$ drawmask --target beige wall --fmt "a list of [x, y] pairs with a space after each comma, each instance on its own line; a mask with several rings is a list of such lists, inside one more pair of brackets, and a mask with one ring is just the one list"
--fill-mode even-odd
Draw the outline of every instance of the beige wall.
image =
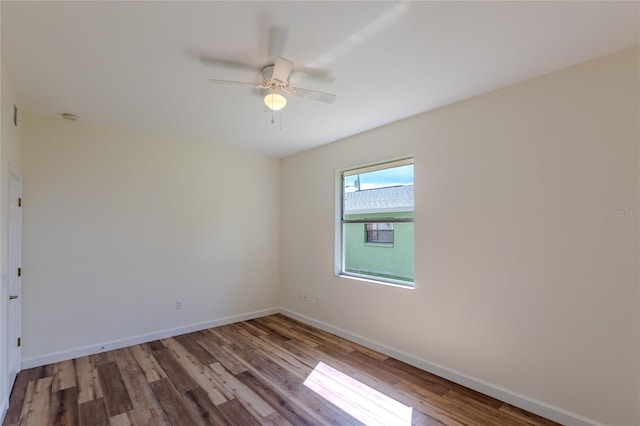
[[[281, 245], [283, 304], [285, 308], [495, 386], [588, 419], [616, 425], [639, 424], [640, 324], [638, 211], [639, 205], [638, 50], [628, 50], [433, 111], [282, 160], [282, 238]], [[406, 290], [333, 276], [334, 262], [334, 176], [336, 170], [409, 154], [415, 154], [416, 289]], [[320, 306], [299, 300], [298, 294], [321, 298]], [[633, 211], [622, 217], [610, 217], [618, 211]]]
[[[279, 306], [279, 162], [275, 159], [199, 144], [195, 144], [50, 117], [25, 115], [23, 121], [24, 268], [23, 293], [23, 361], [56, 353], [248, 313]], [[182, 301], [184, 308], [176, 311], [176, 301]]]

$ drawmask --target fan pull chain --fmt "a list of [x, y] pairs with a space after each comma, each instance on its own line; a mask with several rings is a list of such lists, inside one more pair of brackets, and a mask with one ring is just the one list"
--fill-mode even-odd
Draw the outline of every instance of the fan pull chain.
[[274, 112], [272, 108], [271, 111], [271, 124], [274, 124]]

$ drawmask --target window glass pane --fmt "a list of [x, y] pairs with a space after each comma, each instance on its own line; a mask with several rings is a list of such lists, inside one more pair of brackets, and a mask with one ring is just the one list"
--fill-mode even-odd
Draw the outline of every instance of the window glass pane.
[[344, 272], [349, 273], [368, 276], [372, 278], [386, 278], [405, 281], [411, 284], [414, 280], [414, 270], [413, 223], [394, 223], [394, 235], [395, 239], [393, 243], [368, 243], [363, 241], [363, 225], [358, 223], [348, 223], [344, 225], [345, 268]]
[[412, 286], [414, 281], [414, 208], [413, 164], [406, 164], [405, 160], [402, 165], [392, 164], [385, 168], [384, 166], [363, 168], [361, 174], [358, 169], [348, 171], [343, 174], [343, 240], [343, 273], [364, 276], [368, 278], [400, 283]]

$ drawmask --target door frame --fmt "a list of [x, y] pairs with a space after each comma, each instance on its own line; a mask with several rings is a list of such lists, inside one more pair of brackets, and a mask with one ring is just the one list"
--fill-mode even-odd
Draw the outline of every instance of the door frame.
[[[7, 179], [7, 183], [4, 189], [6, 190], [6, 237], [2, 237], [6, 242], [6, 270], [2, 272], [2, 277], [6, 284], [7, 291], [6, 292], [5, 306], [7, 311], [4, 317], [7, 322], [5, 326], [6, 330], [5, 342], [7, 346], [6, 358], [4, 368], [6, 368], [6, 383], [5, 392], [8, 399], [17, 375], [21, 370], [21, 347], [16, 347], [15, 342], [11, 342], [13, 334], [10, 328], [16, 325], [9, 322], [10, 304], [17, 304], [18, 314], [17, 332], [15, 335], [21, 336], [22, 323], [21, 319], [22, 311], [22, 278], [17, 275], [17, 270], [11, 270], [15, 267], [21, 267], [22, 259], [22, 210], [20, 205], [18, 205], [17, 230], [18, 233], [17, 238], [18, 243], [14, 246], [11, 240], [11, 210], [12, 206], [11, 193], [11, 187], [12, 179], [16, 178], [17, 184], [17, 198], [22, 198], [22, 179], [20, 175], [12, 165], [8, 163]], [[18, 292], [18, 299], [13, 301], [9, 300], [12, 278], [17, 280]], [[15, 356], [17, 356], [17, 370], [14, 377], [13, 365], [9, 365], [13, 359], [10, 350], [16, 350]], [[15, 273], [15, 277], [11, 276]]]

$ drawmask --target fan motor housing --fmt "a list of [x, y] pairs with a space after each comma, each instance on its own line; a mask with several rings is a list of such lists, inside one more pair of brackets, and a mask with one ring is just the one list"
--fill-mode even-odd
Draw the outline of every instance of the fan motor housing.
[[274, 66], [275, 65], [268, 65], [262, 68], [262, 73], [264, 80], [271, 79], [273, 74]]
[[283, 81], [277, 80], [272, 78], [275, 65], [268, 65], [262, 68], [263, 82], [263, 86], [273, 91], [278, 91], [282, 90], [286, 91], [290, 93], [294, 93], [293, 90], [289, 92], [288, 89], [289, 81]]

